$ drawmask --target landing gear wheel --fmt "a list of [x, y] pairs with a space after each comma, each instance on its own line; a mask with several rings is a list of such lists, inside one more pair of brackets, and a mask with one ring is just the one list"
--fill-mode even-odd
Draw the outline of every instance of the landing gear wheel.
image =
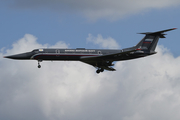
[[38, 65], [38, 68], [41, 68], [41, 65]]
[[100, 72], [99, 68], [96, 72], [98, 75]]
[[102, 68], [98, 68], [100, 69], [97, 69], [96, 73], [99, 74], [99, 73], [104, 71], [104, 69]]
[[105, 70], [102, 68], [101, 67], [100, 72], [103, 72]]

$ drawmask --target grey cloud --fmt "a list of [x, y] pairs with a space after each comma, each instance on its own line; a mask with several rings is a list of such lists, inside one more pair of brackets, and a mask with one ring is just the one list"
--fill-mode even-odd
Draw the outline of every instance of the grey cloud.
[[[115, 66], [118, 70], [115, 72], [107, 72], [97, 75], [94, 68], [83, 63], [77, 62], [42, 62], [42, 68], [38, 70], [36, 61], [15, 61], [2, 58], [5, 54], [0, 53], [0, 119], [3, 120], [7, 119], [22, 120], [26, 119], [53, 120], [63, 119], [64, 120], [81, 120], [79, 119], [88, 120], [107, 120], [111, 119], [116, 120], [151, 120], [168, 119], [179, 120], [180, 116], [179, 112], [180, 110], [180, 73], [179, 75], [180, 67], [180, 57], [174, 58], [170, 52], [162, 46], [158, 46], [156, 55], [140, 59], [123, 62], [117, 62]], [[50, 47], [53, 45], [42, 45], [37, 42], [35, 36], [27, 34], [21, 39], [14, 43], [12, 49], [6, 50], [7, 54], [23, 52], [24, 51], [28, 51], [37, 47]], [[59, 42], [52, 46], [67, 47], [67, 43]], [[30, 44], [27, 47], [26, 44]]]
[[118, 0], [110, 0], [112, 1], [106, 0], [85, 0], [50, 0], [52, 1], [46, 0], [12, 0], [11, 4], [9, 3], [11, 7], [17, 8], [32, 9], [40, 9], [42, 8], [51, 10], [55, 11], [59, 13], [74, 13], [81, 14], [85, 16], [89, 19], [91, 20], [95, 20], [103, 18], [105, 18], [109, 20], [116, 20], [121, 18], [132, 14], [136, 14], [140, 12], [142, 12], [153, 9], [159, 9], [174, 6], [176, 6], [180, 4], [180, 0], [170, 0], [172, 1], [166, 0]]

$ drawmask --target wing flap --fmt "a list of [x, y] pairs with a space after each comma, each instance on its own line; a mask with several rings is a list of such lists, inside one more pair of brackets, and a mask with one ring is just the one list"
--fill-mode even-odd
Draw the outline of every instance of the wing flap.
[[[99, 67], [109, 71], [115, 71], [117, 70], [112, 67], [108, 66], [101, 66]], [[81, 61], [84, 63], [91, 65], [95, 67], [97, 67], [96, 62], [94, 61]]]
[[108, 66], [103, 66], [100, 68], [102, 68], [109, 71], [115, 71], [117, 70], [112, 67]]

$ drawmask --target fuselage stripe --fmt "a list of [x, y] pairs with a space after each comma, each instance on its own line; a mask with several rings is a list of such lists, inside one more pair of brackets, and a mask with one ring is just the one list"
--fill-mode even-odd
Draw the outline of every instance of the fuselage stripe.
[[71, 54], [37, 54], [39, 55], [34, 55], [32, 58], [36, 59], [41, 56], [81, 56], [79, 57], [84, 56], [100, 56], [98, 55], [82, 55], [78, 54], [80, 55], [75, 54], [77, 55], [73, 54], [75, 55]]

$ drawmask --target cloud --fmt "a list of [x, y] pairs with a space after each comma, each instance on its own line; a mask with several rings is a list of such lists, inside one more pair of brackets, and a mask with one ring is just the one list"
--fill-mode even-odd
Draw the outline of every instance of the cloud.
[[174, 58], [172, 54], [167, 49], [162, 46], [158, 46], [156, 55], [124, 62], [117, 62], [115, 67], [118, 71], [112, 72], [106, 71], [103, 73], [97, 75], [94, 68], [81, 62], [66, 62], [62, 61], [56, 62], [47, 62], [45, 61], [41, 63], [42, 67], [41, 69], [37, 69], [37, 62], [32, 60], [28, 61], [9, 60], [1, 57], [8, 54], [30, 51], [35, 48], [39, 48], [55, 46], [69, 47], [65, 42], [59, 42], [54, 45], [49, 45], [47, 44], [43, 45], [37, 42], [37, 38], [27, 33], [24, 37], [13, 44], [11, 49], [4, 49], [4, 52], [0, 52], [0, 119], [27, 120], [37, 119], [42, 120], [57, 120], [61, 119], [66, 120], [88, 120], [92, 119], [97, 120], [101, 119], [106, 120], [112, 119], [115, 120], [151, 120], [168, 119], [179, 120], [180, 116], [179, 114], [180, 108], [180, 73], [179, 75], [180, 67], [180, 57]]
[[170, 0], [172, 1], [166, 0], [118, 0], [110, 0], [112, 1], [106, 0], [92, 0], [88, 1], [80, 0], [50, 0], [52, 1], [46, 0], [12, 0], [10, 6], [16, 8], [30, 9], [37, 10], [43, 8], [43, 9], [47, 9], [55, 11], [59, 13], [73, 13], [82, 14], [91, 20], [95, 20], [103, 18], [105, 18], [109, 20], [115, 20], [134, 14], [141, 13], [148, 10], [155, 9], [159, 9], [169, 7], [176, 6], [180, 4], [180, 0]]
[[109, 37], [105, 39], [101, 36], [103, 35], [98, 34], [97, 37], [95, 37], [90, 34], [89, 33], [87, 40], [87, 42], [91, 42], [95, 44], [96, 45], [98, 45], [103, 48], [113, 49], [117, 49], [121, 47], [118, 45], [118, 44], [113, 38]]

